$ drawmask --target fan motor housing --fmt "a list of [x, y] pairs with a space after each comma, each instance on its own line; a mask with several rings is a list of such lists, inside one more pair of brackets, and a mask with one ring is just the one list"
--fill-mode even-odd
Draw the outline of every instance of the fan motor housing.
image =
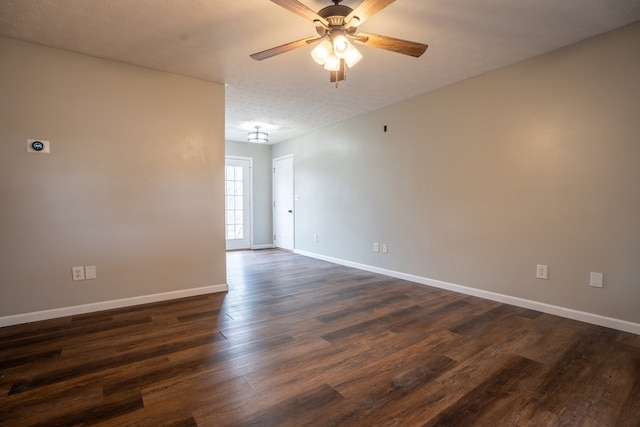
[[[328, 6], [322, 9], [318, 13], [318, 15], [325, 19], [329, 24], [330, 29], [338, 29], [343, 28], [346, 24], [344, 18], [350, 14], [354, 10], [347, 6], [337, 4], [333, 4], [335, 5]], [[327, 34], [327, 29], [321, 26], [317, 26], [317, 32], [321, 35]]]
[[344, 24], [344, 18], [350, 14], [354, 10], [347, 6], [337, 4], [335, 5], [327, 6], [319, 11], [317, 14], [329, 21], [330, 25], [334, 25], [333, 20], [341, 21], [338, 25]]

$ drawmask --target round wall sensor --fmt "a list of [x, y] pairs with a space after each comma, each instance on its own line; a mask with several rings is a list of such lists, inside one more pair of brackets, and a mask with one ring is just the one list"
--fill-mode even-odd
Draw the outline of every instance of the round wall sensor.
[[50, 143], [48, 140], [38, 139], [27, 139], [27, 152], [34, 153], [50, 153]]

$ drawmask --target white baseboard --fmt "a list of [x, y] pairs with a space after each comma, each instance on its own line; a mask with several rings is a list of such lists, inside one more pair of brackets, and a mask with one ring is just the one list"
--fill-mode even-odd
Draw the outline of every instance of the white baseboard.
[[640, 324], [636, 323], [562, 307], [478, 289], [423, 277], [344, 260], [296, 249], [294, 253], [334, 263], [417, 283], [464, 294], [534, 310], [567, 318], [614, 329], [640, 335]]
[[253, 250], [267, 249], [271, 249], [275, 247], [274, 244], [263, 244], [259, 245], [252, 245], [251, 248]]
[[193, 296], [229, 291], [227, 284], [216, 285], [168, 292], [134, 297], [80, 305], [53, 309], [21, 314], [0, 317], [0, 327], [8, 326], [62, 317], [88, 313], [117, 308], [126, 307]]

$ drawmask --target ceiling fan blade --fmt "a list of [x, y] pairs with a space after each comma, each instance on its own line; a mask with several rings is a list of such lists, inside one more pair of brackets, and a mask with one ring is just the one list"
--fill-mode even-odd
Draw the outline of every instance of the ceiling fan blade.
[[309, 44], [311, 44], [325, 37], [323, 36], [320, 37], [314, 36], [292, 42], [256, 53], [249, 55], [255, 60], [262, 60], [284, 53]]
[[314, 11], [303, 4], [296, 0], [271, 0], [272, 2], [277, 4], [290, 11], [312, 22], [319, 21], [326, 27], [330, 24], [328, 22]]
[[353, 39], [354, 41], [358, 43], [399, 53], [415, 57], [420, 57], [425, 52], [428, 47], [428, 45], [420, 43], [403, 40], [390, 37], [366, 33], [357, 33]]
[[364, 0], [361, 4], [346, 17], [345, 18], [345, 22], [349, 23], [354, 17], [358, 17], [358, 22], [356, 26], [360, 25], [375, 14], [383, 9], [395, 1], [396, 0]]

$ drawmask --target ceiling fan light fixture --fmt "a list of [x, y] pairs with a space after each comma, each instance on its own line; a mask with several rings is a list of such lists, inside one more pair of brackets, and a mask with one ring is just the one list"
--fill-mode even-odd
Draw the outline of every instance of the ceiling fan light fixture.
[[339, 58], [344, 58], [347, 54], [351, 45], [348, 39], [342, 34], [337, 34], [333, 39], [333, 48], [335, 55]]
[[268, 143], [268, 134], [265, 132], [260, 132], [260, 130], [261, 126], [255, 126], [255, 131], [249, 132], [248, 135], [248, 142], [253, 143]]
[[339, 71], [340, 67], [340, 58], [339, 58], [332, 52], [327, 58], [326, 63], [325, 61], [324, 67], [326, 70], [336, 72], [334, 71]]
[[333, 48], [331, 43], [329, 40], [325, 40], [322, 42], [312, 50], [311, 55], [315, 62], [320, 65], [324, 65], [327, 60], [328, 56], [332, 53]]
[[386, 36], [358, 32], [359, 26], [390, 4], [395, 0], [361, 0], [359, 5], [354, 9], [348, 6], [339, 4], [344, 0], [327, 0], [334, 4], [323, 8], [317, 12], [311, 9], [298, 0], [270, 0], [273, 2], [313, 23], [319, 37], [312, 36], [249, 55], [254, 59], [259, 61], [305, 46], [321, 42], [311, 52], [312, 59], [330, 72], [331, 82], [335, 82], [337, 87], [339, 81], [346, 80], [346, 68], [353, 68], [364, 56], [351, 44], [354, 42], [418, 58], [426, 51], [428, 45]]
[[352, 45], [350, 45], [350, 47], [347, 52], [344, 58], [346, 65], [350, 68], [357, 64], [362, 58], [363, 57], [361, 53]]

